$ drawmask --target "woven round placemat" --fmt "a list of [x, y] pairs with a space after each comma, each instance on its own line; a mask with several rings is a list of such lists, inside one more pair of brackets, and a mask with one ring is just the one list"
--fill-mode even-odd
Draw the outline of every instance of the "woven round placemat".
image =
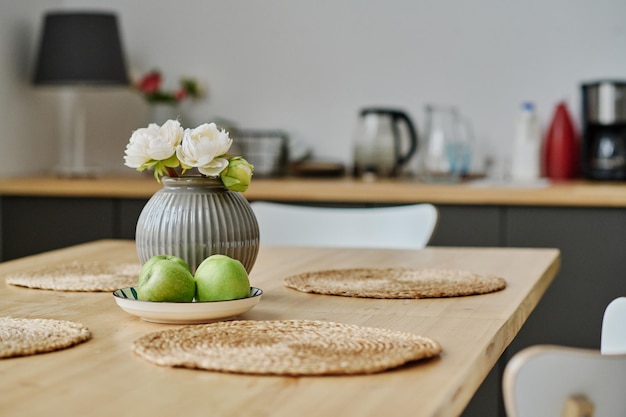
[[425, 298], [454, 297], [488, 293], [501, 290], [506, 287], [506, 282], [503, 278], [492, 275], [484, 275], [462, 270], [446, 269], [372, 268], [360, 268], [356, 269], [340, 269], [309, 272], [287, 277], [284, 281], [285, 286], [304, 292], [331, 295], [368, 298], [408, 299]]
[[85, 342], [91, 338], [91, 334], [88, 328], [78, 323], [62, 320], [27, 318], [0, 317], [0, 358], [31, 355], [64, 349]]
[[250, 321], [244, 320], [183, 327], [150, 333], [135, 341], [131, 347], [134, 352], [150, 362], [163, 366], [182, 367], [236, 373], [276, 375], [332, 375], [373, 373], [396, 367], [411, 361], [433, 357], [441, 352], [440, 344], [431, 339], [409, 333], [330, 322], [297, 320]]
[[31, 288], [49, 290], [87, 292], [107, 292], [136, 285], [141, 267], [139, 263], [90, 262], [80, 262], [76, 261], [71, 263], [44, 267], [6, 276], [5, 279], [7, 284]]

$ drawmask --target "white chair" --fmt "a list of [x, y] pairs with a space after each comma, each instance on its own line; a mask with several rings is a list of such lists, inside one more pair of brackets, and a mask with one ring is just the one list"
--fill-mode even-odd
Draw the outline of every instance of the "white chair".
[[626, 297], [620, 297], [615, 299], [609, 304], [605, 310], [602, 322], [601, 341], [601, 354], [626, 354]]
[[388, 207], [356, 208], [334, 208], [254, 201], [251, 205], [259, 224], [261, 244], [273, 246], [317, 246], [340, 247], [420, 249], [426, 246], [432, 237], [438, 221], [438, 211], [432, 204], [422, 204]]
[[599, 350], [595, 350], [558, 346], [539, 345], [524, 349], [513, 356], [505, 368], [503, 379], [503, 396], [507, 417], [583, 417], [626, 416], [626, 355], [602, 355]]

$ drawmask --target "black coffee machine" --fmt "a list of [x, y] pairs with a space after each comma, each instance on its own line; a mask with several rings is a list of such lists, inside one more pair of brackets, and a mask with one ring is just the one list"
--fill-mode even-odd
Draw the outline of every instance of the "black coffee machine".
[[626, 81], [612, 80], [601, 80], [582, 84], [582, 128], [581, 165], [582, 173], [586, 178], [598, 180], [626, 180]]

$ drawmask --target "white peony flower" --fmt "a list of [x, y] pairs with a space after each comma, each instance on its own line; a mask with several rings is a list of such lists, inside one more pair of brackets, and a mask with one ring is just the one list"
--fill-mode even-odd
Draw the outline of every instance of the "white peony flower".
[[194, 129], [186, 129], [181, 144], [176, 147], [176, 155], [185, 169], [196, 167], [200, 173], [209, 176], [216, 176], [228, 166], [228, 160], [224, 157], [230, 148], [232, 140], [226, 131], [218, 129], [215, 123], [206, 123]]
[[133, 132], [125, 151], [125, 165], [139, 171], [150, 170], [154, 171], [154, 177], [159, 183], [162, 176], [177, 177], [185, 174], [188, 169], [197, 168], [198, 172], [204, 176], [221, 178], [223, 184], [230, 190], [241, 192], [245, 191], [249, 186], [253, 171], [253, 166], [240, 156], [232, 157], [228, 154], [232, 141], [227, 131], [219, 129], [215, 123], [201, 125], [194, 129], [183, 129], [178, 120], [169, 120], [161, 126], [154, 123]]
[[153, 161], [163, 161], [173, 156], [183, 137], [183, 129], [178, 121], [173, 120], [169, 120], [160, 127], [156, 124], [151, 124], [146, 128], [141, 128], [134, 131], [127, 145], [125, 153], [125, 165], [134, 168], [140, 168]]
[[180, 144], [183, 138], [184, 130], [178, 120], [174, 120], [170, 119], [163, 124], [159, 129], [159, 132], [162, 138], [169, 143], [175, 148]]

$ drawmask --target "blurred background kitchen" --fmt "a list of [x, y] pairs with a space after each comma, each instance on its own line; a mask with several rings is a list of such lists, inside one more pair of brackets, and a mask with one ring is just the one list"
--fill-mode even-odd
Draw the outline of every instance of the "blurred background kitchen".
[[[566, 103], [578, 130], [580, 126], [581, 83], [594, 79], [626, 79], [626, 3], [622, 0], [534, 0], [522, 2], [487, 0], [469, 2], [461, 0], [347, 0], [287, 1], [159, 0], [130, 2], [123, 0], [28, 0], [20, 1], [0, 0], [0, 147], [0, 176], [49, 173], [57, 162], [60, 136], [68, 127], [58, 90], [32, 85], [32, 73], [44, 12], [51, 10], [97, 10], [117, 13], [128, 69], [136, 77], [156, 68], [162, 72], [165, 85], [174, 88], [180, 77], [194, 77], [202, 83], [206, 93], [200, 100], [186, 100], [179, 110], [186, 126], [192, 127], [207, 121], [219, 121], [245, 129], [281, 130], [289, 134], [293, 158], [306, 154], [315, 160], [337, 162], [350, 166], [353, 160], [353, 136], [360, 109], [370, 106], [398, 108], [409, 114], [420, 132], [424, 129], [426, 105], [455, 106], [472, 125], [474, 141], [472, 170], [505, 168], [510, 165], [518, 116], [524, 102], [532, 101], [543, 130], [547, 126], [559, 101]], [[132, 130], [145, 124], [150, 110], [141, 95], [128, 87], [89, 90], [86, 95], [88, 157], [108, 172], [137, 175], [123, 165], [123, 151]]]

